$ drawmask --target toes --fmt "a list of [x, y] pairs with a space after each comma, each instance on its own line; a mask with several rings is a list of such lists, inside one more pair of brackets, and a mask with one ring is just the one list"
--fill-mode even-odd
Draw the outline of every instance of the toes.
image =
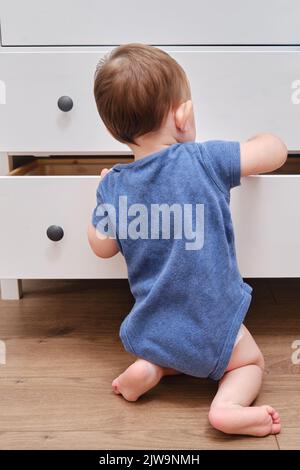
[[269, 414], [273, 416], [276, 411], [274, 408], [268, 405], [266, 405], [266, 409]]
[[118, 382], [116, 378], [112, 383], [112, 388], [114, 393], [117, 394], [121, 394], [121, 392], [119, 390]]
[[138, 400], [139, 396], [137, 395], [135, 395], [131, 393], [125, 393], [125, 392], [122, 394], [125, 399], [130, 402], [134, 402]]
[[271, 429], [271, 434], [276, 434], [280, 433], [281, 429], [281, 424], [279, 423], [273, 423]]
[[278, 424], [280, 421], [280, 417], [278, 412], [273, 408], [269, 406], [267, 406], [267, 410], [268, 412], [271, 416], [274, 424]]
[[280, 417], [278, 412], [276, 412], [272, 415], [273, 423], [277, 424], [280, 423]]
[[115, 394], [120, 395], [121, 395], [128, 401], [134, 402], [135, 401], [140, 397], [129, 392], [123, 387], [120, 387], [120, 384], [118, 378], [112, 382], [112, 389]]

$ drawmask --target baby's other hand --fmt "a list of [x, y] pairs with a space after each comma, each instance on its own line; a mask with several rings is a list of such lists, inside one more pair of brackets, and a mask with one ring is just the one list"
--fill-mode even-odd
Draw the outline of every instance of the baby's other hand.
[[105, 168], [101, 170], [101, 175], [100, 173], [101, 177], [102, 179], [107, 173], [111, 171], [111, 167], [110, 169]]

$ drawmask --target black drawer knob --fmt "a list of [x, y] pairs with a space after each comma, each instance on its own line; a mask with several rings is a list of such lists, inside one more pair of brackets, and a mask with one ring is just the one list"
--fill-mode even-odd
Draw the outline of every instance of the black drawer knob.
[[60, 241], [63, 237], [64, 235], [64, 231], [62, 227], [56, 225], [52, 225], [48, 227], [47, 232], [47, 237], [52, 241], [56, 242]]
[[71, 97], [67, 96], [61, 96], [58, 100], [57, 104], [59, 109], [64, 112], [69, 112], [73, 107], [73, 101]]

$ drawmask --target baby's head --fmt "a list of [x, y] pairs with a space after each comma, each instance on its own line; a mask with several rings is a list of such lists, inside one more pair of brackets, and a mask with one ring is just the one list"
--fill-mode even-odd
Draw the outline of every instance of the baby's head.
[[142, 144], [144, 138], [162, 133], [165, 139], [169, 137], [170, 142], [187, 142], [195, 139], [195, 127], [190, 88], [186, 74], [180, 65], [163, 50], [143, 44], [127, 44], [116, 48], [107, 56], [101, 60], [96, 70], [94, 88], [95, 99], [99, 113], [107, 129], [117, 140], [130, 146]]

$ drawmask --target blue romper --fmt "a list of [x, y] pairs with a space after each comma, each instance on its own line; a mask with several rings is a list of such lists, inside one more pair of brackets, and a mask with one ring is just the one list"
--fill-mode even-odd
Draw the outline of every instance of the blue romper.
[[[175, 144], [129, 164], [117, 164], [102, 180], [97, 190], [97, 205], [93, 214], [92, 223], [101, 232], [114, 235], [127, 264], [129, 283], [135, 302], [131, 311], [125, 318], [120, 329], [120, 336], [126, 351], [161, 366], [174, 369], [194, 377], [209, 377], [218, 381], [226, 370], [238, 332], [250, 305], [252, 288], [243, 281], [237, 265], [231, 216], [229, 207], [230, 189], [240, 184], [240, 146], [238, 142], [220, 141], [209, 141], [202, 143], [191, 142]], [[169, 218], [159, 210], [162, 206], [171, 208], [174, 203], [179, 211], [169, 211]], [[181, 219], [182, 232], [178, 229]], [[125, 208], [128, 212], [124, 219]]]

